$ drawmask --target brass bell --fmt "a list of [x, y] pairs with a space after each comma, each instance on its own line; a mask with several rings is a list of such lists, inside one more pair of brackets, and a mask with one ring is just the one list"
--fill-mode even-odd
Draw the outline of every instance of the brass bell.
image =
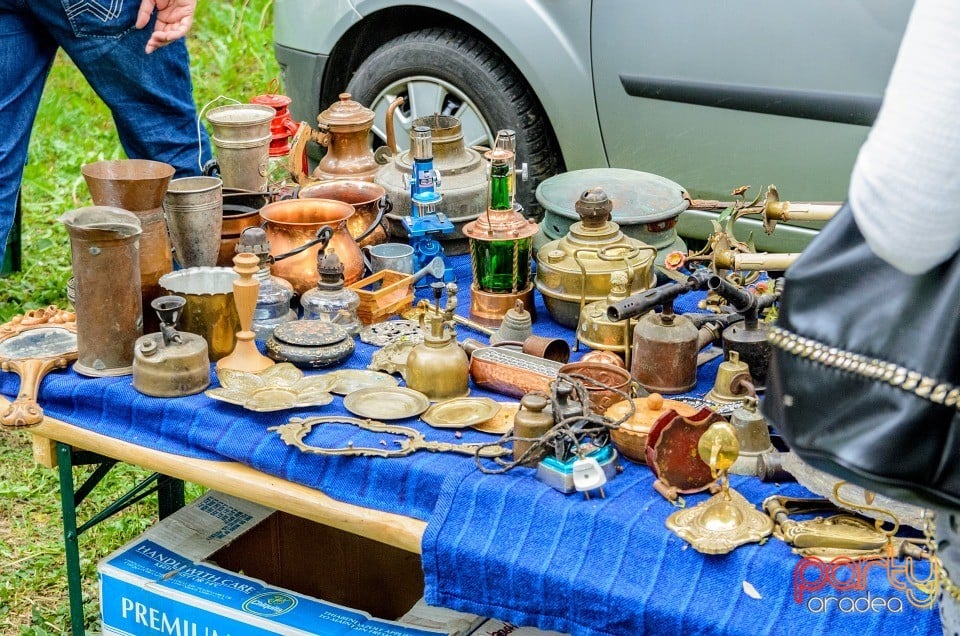
[[745, 362], [740, 361], [738, 352], [730, 350], [727, 360], [720, 364], [714, 386], [704, 397], [711, 402], [726, 403], [738, 402], [751, 395], [756, 395], [751, 379], [749, 367]]
[[758, 475], [758, 462], [761, 455], [774, 451], [766, 420], [757, 410], [757, 400], [753, 397], [745, 397], [742, 405], [731, 414], [730, 421], [735, 430], [740, 447], [740, 454], [730, 469], [730, 473], [754, 476]]
[[515, 342], [523, 342], [532, 335], [532, 319], [530, 313], [525, 309], [523, 301], [518, 299], [513, 307], [505, 313], [499, 328], [490, 335], [489, 341], [491, 345], [504, 341]]

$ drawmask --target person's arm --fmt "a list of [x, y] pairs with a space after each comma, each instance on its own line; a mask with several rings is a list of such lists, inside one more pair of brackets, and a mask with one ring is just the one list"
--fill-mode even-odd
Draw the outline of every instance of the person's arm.
[[142, 0], [137, 18], [136, 27], [142, 30], [149, 22], [152, 15], [156, 10], [156, 20], [153, 33], [146, 46], [145, 50], [148, 54], [167, 44], [185, 36], [191, 28], [197, 0]]
[[880, 112], [867, 140], [861, 149], [851, 177], [849, 199], [858, 227], [876, 254], [909, 275], [923, 273], [949, 258], [960, 246], [960, 96], [960, 3], [956, 0], [916, 0], [886, 91]]

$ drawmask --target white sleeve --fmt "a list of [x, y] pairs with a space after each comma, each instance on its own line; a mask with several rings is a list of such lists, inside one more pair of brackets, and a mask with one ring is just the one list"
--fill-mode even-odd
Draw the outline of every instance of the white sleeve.
[[885, 94], [877, 119], [857, 158], [851, 179], [849, 199], [857, 224], [870, 246], [879, 256], [904, 272], [916, 274], [926, 271], [950, 257], [960, 246], [960, 0], [916, 0]]

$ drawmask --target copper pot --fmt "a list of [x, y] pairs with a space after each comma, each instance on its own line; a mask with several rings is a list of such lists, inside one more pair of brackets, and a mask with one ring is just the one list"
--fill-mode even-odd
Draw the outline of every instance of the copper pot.
[[317, 268], [317, 255], [322, 245], [316, 243], [302, 250], [308, 244], [316, 241], [318, 232], [328, 226], [333, 232], [326, 248], [333, 249], [343, 264], [345, 284], [349, 285], [359, 280], [363, 276], [364, 265], [360, 248], [347, 229], [348, 220], [355, 214], [354, 208], [347, 203], [326, 199], [290, 199], [275, 202], [264, 206], [259, 213], [276, 261], [271, 268], [272, 273], [290, 282], [299, 295], [316, 286], [319, 279]]
[[386, 231], [381, 224], [383, 215], [390, 212], [392, 205], [386, 195], [386, 190], [380, 185], [368, 181], [346, 180], [330, 180], [313, 183], [298, 190], [298, 197], [303, 199], [310, 198], [328, 199], [348, 203], [354, 207], [355, 213], [347, 222], [347, 229], [360, 246], [381, 244], [389, 240]]
[[243, 230], [249, 227], [257, 226], [260, 222], [259, 209], [270, 202], [270, 196], [266, 193], [257, 192], [232, 188], [223, 188], [223, 215], [220, 248], [217, 260], [217, 266], [226, 267], [233, 267], [233, 257], [236, 252], [235, 247]]

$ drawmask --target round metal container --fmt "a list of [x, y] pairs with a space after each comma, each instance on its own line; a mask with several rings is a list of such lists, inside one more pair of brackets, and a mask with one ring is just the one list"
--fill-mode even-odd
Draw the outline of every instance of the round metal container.
[[600, 168], [572, 171], [557, 175], [542, 182], [536, 190], [536, 198], [545, 210], [540, 232], [534, 240], [534, 246], [538, 251], [546, 242], [564, 237], [573, 223], [580, 220], [574, 206], [581, 193], [591, 187], [601, 187], [613, 202], [612, 220], [618, 224], [625, 235], [657, 248], [658, 252], [656, 263], [661, 266], [666, 253], [677, 250], [686, 251], [686, 246], [676, 233], [675, 225], [679, 216], [688, 206], [683, 187], [661, 176], [639, 171], [615, 168]]

